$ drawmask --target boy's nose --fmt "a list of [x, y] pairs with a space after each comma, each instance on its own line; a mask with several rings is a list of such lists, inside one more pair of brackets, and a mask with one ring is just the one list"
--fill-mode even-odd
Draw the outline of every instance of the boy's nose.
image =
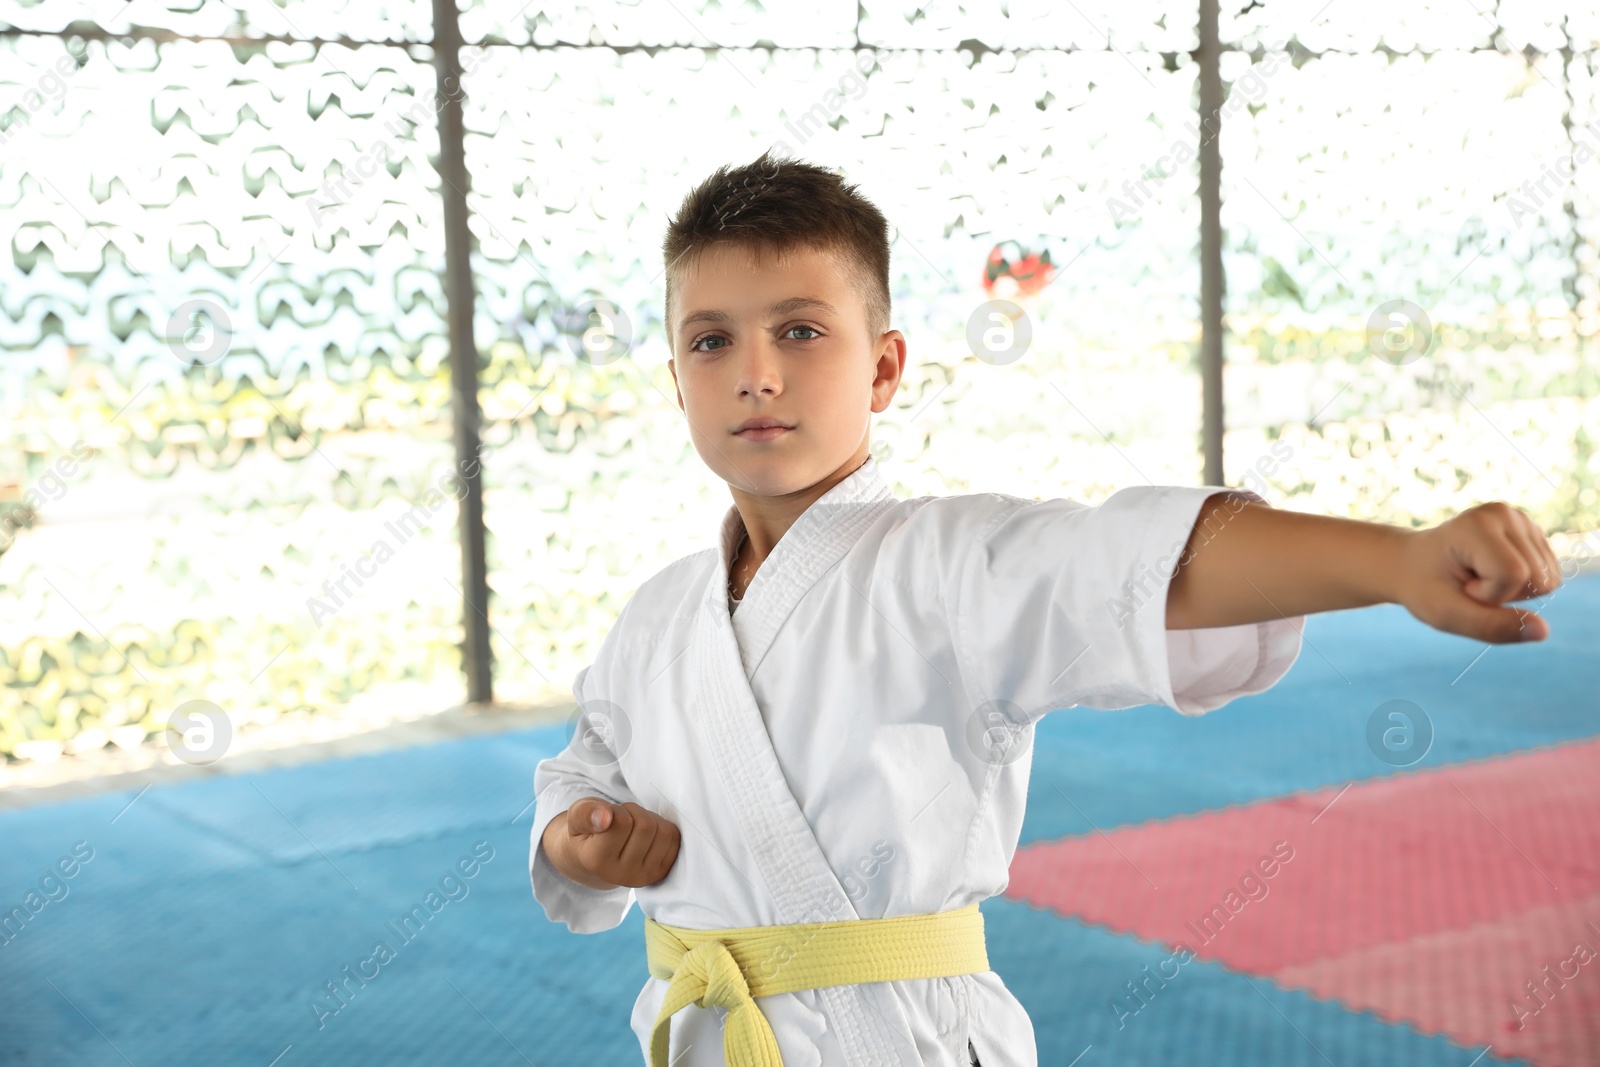
[[738, 388], [740, 395], [753, 394], [777, 395], [783, 389], [777, 353], [771, 346], [758, 342], [747, 346], [739, 367]]

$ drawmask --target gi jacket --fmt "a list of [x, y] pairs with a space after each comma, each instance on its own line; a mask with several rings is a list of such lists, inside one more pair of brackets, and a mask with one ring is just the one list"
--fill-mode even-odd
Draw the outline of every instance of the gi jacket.
[[[921, 914], [958, 908], [1003, 892], [1024, 815], [1035, 721], [1050, 710], [1078, 705], [1110, 709], [1157, 703], [1194, 716], [1275, 684], [1299, 656], [1303, 616], [1240, 626], [1168, 632], [1164, 621], [1167, 585], [1204, 502], [1224, 487], [1137, 487], [1120, 490], [1099, 506], [990, 493], [897, 500], [871, 457], [804, 511], [764, 560], [731, 618], [726, 589], [729, 560], [744, 527], [730, 506], [715, 545], [672, 563], [640, 586], [573, 687], [584, 723], [561, 754], [538, 763], [530, 868], [534, 896], [550, 918], [581, 934], [616, 928], [634, 902], [657, 922], [701, 929]], [[758, 998], [788, 1067], [967, 1066], [969, 1039], [985, 1067], [1036, 1067], [1030, 1018], [996, 973], [989, 973], [833, 987]], [[669, 875], [656, 885], [598, 891], [560, 876], [540, 845], [547, 823], [585, 795], [657, 811], [681, 827], [681, 850]], [[691, 1005], [673, 1017], [671, 1055], [675, 1067], [723, 1065], [720, 1012]], [[644, 1059], [666, 982], [644, 973], [631, 1021]]]

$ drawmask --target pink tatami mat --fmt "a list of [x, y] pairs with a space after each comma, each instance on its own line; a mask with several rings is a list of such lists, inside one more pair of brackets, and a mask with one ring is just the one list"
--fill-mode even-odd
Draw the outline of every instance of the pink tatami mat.
[[[1461, 1041], [1548, 1066], [1600, 1062], [1600, 903], [1600, 738], [1481, 762], [1442, 767], [1026, 847], [1013, 860], [1008, 896], [1082, 920], [1173, 946], [1185, 943], [1201, 957]], [[1536, 1000], [1526, 984], [1542, 985]]]
[[1460, 930], [1445, 930], [1279, 971], [1274, 976], [1282, 985], [1300, 988], [1393, 1021], [1408, 1021], [1429, 1032], [1446, 1033], [1468, 1046], [1492, 1045], [1496, 1053], [1546, 1065], [1576, 1065], [1600, 1063], [1600, 894], [1580, 900], [1532, 908]]

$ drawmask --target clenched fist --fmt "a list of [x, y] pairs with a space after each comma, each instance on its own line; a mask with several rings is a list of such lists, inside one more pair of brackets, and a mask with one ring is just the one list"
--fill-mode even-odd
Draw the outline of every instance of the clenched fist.
[[1549, 633], [1549, 625], [1530, 610], [1505, 606], [1507, 602], [1547, 595], [1562, 585], [1561, 565], [1543, 532], [1523, 509], [1497, 501], [1470, 508], [1433, 528], [1416, 532], [1405, 544], [1404, 578], [1397, 599], [1418, 619], [1438, 629], [1494, 643], [1543, 640]]
[[614, 804], [598, 797], [584, 797], [550, 821], [542, 838], [545, 850], [558, 870], [571, 880], [592, 888], [639, 887], [655, 884], [665, 878], [677, 859], [680, 842], [680, 829], [669, 820], [634, 803]]

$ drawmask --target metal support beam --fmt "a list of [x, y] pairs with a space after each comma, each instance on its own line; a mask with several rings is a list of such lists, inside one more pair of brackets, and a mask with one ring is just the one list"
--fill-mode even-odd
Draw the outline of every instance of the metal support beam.
[[1223, 101], [1218, 30], [1218, 0], [1199, 0], [1199, 123], [1201, 130], [1199, 155], [1200, 241], [1200, 291], [1202, 411], [1203, 484], [1223, 485], [1223, 347], [1225, 281], [1222, 254], [1223, 240], [1220, 215], [1220, 128]]
[[465, 491], [460, 501], [459, 526], [463, 604], [462, 659], [469, 703], [488, 703], [493, 701], [492, 667], [479, 427], [478, 360], [473, 333], [475, 295], [466, 194], [470, 182], [465, 162], [460, 52], [461, 40], [456, 0], [433, 0], [440, 175], [445, 237], [444, 290], [447, 298], [455, 456]]

